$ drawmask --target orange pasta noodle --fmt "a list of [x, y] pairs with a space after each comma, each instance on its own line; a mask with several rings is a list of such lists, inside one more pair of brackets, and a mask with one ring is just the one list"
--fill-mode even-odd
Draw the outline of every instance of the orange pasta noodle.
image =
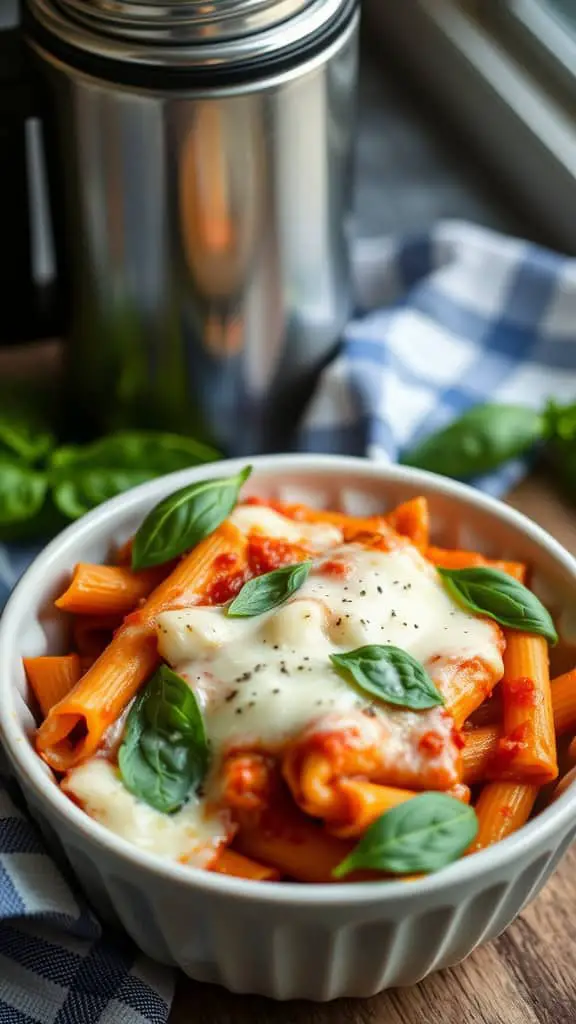
[[501, 688], [497, 686], [490, 697], [481, 704], [469, 717], [466, 723], [466, 727], [474, 728], [497, 724], [501, 724], [503, 717], [503, 706], [502, 701]]
[[225, 523], [180, 561], [169, 577], [156, 588], [140, 610], [127, 618], [103, 653], [67, 696], [54, 707], [38, 730], [36, 741], [39, 754], [55, 769], [65, 771], [89, 757], [96, 751], [108, 726], [115, 721], [159, 662], [155, 632], [156, 617], [162, 611], [175, 606], [182, 607], [193, 602], [213, 578], [213, 561], [219, 554], [232, 552], [245, 554], [245, 540], [240, 532], [229, 523]]
[[[341, 802], [342, 823], [337, 822], [328, 826], [330, 833], [341, 838], [350, 838], [361, 837], [368, 827], [384, 813], [417, 795], [416, 791], [374, 784], [360, 779], [344, 779], [337, 784]], [[470, 790], [466, 785], [458, 784], [449, 790], [447, 794], [466, 803], [470, 802]]]
[[323, 829], [309, 820], [306, 816], [290, 808], [276, 805], [268, 810], [258, 823], [252, 827], [241, 826], [234, 841], [234, 847], [245, 856], [275, 867], [280, 873], [298, 881], [313, 883], [334, 882], [332, 871], [349, 853], [353, 845], [330, 835]]
[[41, 656], [22, 659], [28, 680], [44, 716], [46, 716], [52, 707], [68, 694], [72, 688], [78, 681], [81, 675], [81, 665], [79, 656], [74, 654], [59, 656]]
[[[479, 708], [486, 699], [490, 697], [492, 690], [499, 680], [493, 673], [487, 671], [486, 667], [480, 659], [470, 658], [456, 665], [452, 677], [444, 689], [446, 696], [446, 706], [452, 717], [457, 729], [461, 729], [471, 714]], [[499, 628], [494, 622], [493, 627], [499, 632]]]
[[342, 512], [319, 510], [300, 504], [286, 504], [274, 501], [268, 502], [250, 498], [248, 503], [255, 504], [263, 504], [270, 507], [294, 521], [319, 524], [323, 523], [338, 527], [342, 530], [344, 539], [348, 542], [364, 535], [379, 535], [383, 538], [387, 538], [391, 546], [398, 545], [400, 535], [393, 529], [385, 516], [358, 517]]
[[548, 645], [544, 637], [509, 630], [504, 657], [505, 672], [502, 682], [502, 690], [504, 710], [503, 727], [504, 736], [519, 742], [509, 764], [509, 776], [518, 780], [542, 785], [555, 779], [558, 773], [557, 753], [549, 672]]
[[264, 753], [246, 750], [227, 754], [220, 769], [221, 803], [235, 813], [260, 812], [270, 806], [279, 781], [277, 765], [274, 758]]
[[279, 871], [275, 868], [262, 864], [231, 849], [225, 849], [209, 867], [210, 871], [224, 875], [256, 881], [278, 881], [281, 876]]
[[576, 736], [572, 740], [566, 753], [566, 764], [569, 769], [560, 780], [554, 790], [552, 799], [556, 799], [564, 793], [576, 780]]
[[576, 668], [559, 676], [552, 680], [551, 687], [554, 721], [556, 732], [560, 735], [576, 729]]
[[398, 534], [409, 538], [414, 545], [421, 551], [425, 551], [429, 543], [430, 519], [428, 502], [425, 497], [421, 496], [410, 500], [398, 506], [386, 515], [386, 520]]
[[484, 780], [488, 777], [488, 772], [497, 754], [501, 731], [499, 725], [489, 725], [464, 731], [465, 744], [463, 750], [463, 772], [462, 776], [464, 784], [471, 785]]
[[477, 552], [453, 549], [445, 549], [430, 545], [425, 552], [426, 557], [435, 565], [442, 568], [455, 569], [477, 567], [488, 567], [502, 571], [512, 576], [520, 582], [524, 582], [526, 577], [526, 566], [519, 562], [490, 559]]
[[[470, 784], [487, 779], [488, 773], [493, 777], [497, 777], [500, 770], [508, 771], [511, 758], [519, 744], [523, 742], [521, 727], [517, 736], [502, 736], [502, 730], [499, 725], [493, 724], [472, 729], [467, 729], [463, 734], [465, 745], [463, 751], [463, 782]], [[558, 736], [576, 728], [576, 669], [553, 679], [550, 685], [552, 701], [554, 728]]]
[[478, 833], [468, 852], [472, 853], [485, 848], [507, 837], [526, 823], [532, 811], [539, 789], [537, 785], [514, 782], [492, 782], [484, 786], [475, 807], [479, 825]]
[[[441, 708], [426, 713], [428, 717], [418, 716], [411, 720], [411, 727], [404, 731], [401, 719], [391, 713], [389, 718], [367, 718], [359, 711], [356, 722], [352, 717], [341, 727], [323, 726], [321, 722], [308, 728], [286, 748], [282, 757], [282, 773], [298, 806], [311, 815], [328, 821], [342, 821], [344, 802], [336, 783], [343, 778], [362, 777], [371, 782], [403, 789], [449, 789], [461, 780], [460, 744], [456, 742], [451, 719]], [[405, 744], [405, 756], [399, 756], [398, 742]]]
[[124, 567], [79, 563], [75, 568], [71, 582], [67, 589], [55, 602], [56, 607], [64, 611], [80, 614], [124, 616], [136, 608], [166, 576], [166, 568], [162, 567], [136, 572]]

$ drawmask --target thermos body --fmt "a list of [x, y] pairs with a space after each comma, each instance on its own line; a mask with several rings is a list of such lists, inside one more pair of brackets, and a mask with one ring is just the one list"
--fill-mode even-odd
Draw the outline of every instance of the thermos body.
[[[55, 137], [54, 180], [62, 215], [63, 260], [69, 303], [66, 370], [70, 408], [91, 431], [134, 425], [195, 431], [234, 455], [289, 447], [294, 426], [320, 368], [332, 352], [351, 307], [349, 251], [358, 14], [355, 3], [338, 2], [341, 26], [314, 49], [301, 44], [284, 56], [281, 43], [291, 21], [272, 27], [261, 39], [276, 37], [276, 49], [257, 64], [256, 34], [246, 32], [231, 61], [236, 36], [229, 20], [212, 46], [201, 25], [193, 46], [150, 42], [149, 16], [136, 41], [125, 39], [121, 28], [86, 23], [83, 0], [67, 0], [77, 21], [48, 0], [29, 0], [28, 40], [45, 93], [46, 124]], [[223, 2], [238, 17], [240, 0]], [[290, 0], [305, 15], [309, 2]]]

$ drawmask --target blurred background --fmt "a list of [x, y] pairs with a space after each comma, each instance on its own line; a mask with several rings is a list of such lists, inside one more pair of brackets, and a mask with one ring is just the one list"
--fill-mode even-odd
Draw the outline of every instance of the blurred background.
[[[370, 206], [381, 222], [366, 216], [366, 230], [401, 230], [441, 217], [463, 217], [525, 235], [574, 254], [576, 248], [576, 5], [572, 0], [403, 0], [399, 3], [364, 0], [364, 75], [362, 86], [361, 180], [371, 183], [359, 197], [361, 214]], [[396, 201], [372, 207], [376, 166]]]
[[[355, 205], [358, 232], [362, 237], [423, 229], [440, 218], [461, 218], [527, 237], [571, 253], [576, 252], [576, 8], [569, 0], [404, 0], [400, 3], [363, 0]], [[33, 116], [23, 131], [20, 116], [32, 103], [26, 78], [22, 73], [17, 0], [0, 1], [0, 221], [11, 258], [5, 262], [1, 342], [22, 340], [57, 331], [61, 315], [53, 300], [54, 258], [37, 124]], [[21, 209], [24, 202], [29, 206], [29, 233], [23, 235]], [[25, 167], [32, 164], [34, 189], [27, 195]], [[30, 264], [38, 287], [31, 297], [26, 267]]]

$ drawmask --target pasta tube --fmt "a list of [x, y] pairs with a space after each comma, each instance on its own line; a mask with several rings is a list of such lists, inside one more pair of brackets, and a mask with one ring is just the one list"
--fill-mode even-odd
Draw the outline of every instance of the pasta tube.
[[425, 552], [426, 557], [435, 565], [442, 568], [450, 568], [455, 569], [475, 567], [488, 567], [508, 573], [520, 582], [524, 583], [526, 576], [526, 566], [521, 562], [507, 561], [487, 558], [479, 553], [471, 551], [451, 549], [444, 549], [430, 545]]
[[127, 618], [103, 653], [67, 696], [52, 708], [37, 732], [37, 750], [50, 766], [63, 772], [89, 757], [96, 751], [108, 727], [116, 720], [159, 661], [155, 632], [156, 615], [168, 608], [192, 603], [212, 579], [214, 559], [221, 554], [233, 551], [245, 553], [245, 540], [235, 527], [225, 522], [180, 562], [167, 579], [154, 590], [141, 609]]
[[504, 658], [505, 673], [502, 682], [503, 706], [503, 729], [505, 737], [518, 739], [517, 747], [510, 760], [509, 772], [512, 777], [527, 782], [533, 782], [541, 785], [551, 781], [558, 776], [558, 766], [551, 691], [549, 676], [548, 645], [544, 637], [510, 631], [507, 636], [507, 642]]
[[123, 567], [79, 563], [75, 568], [71, 582], [67, 589], [55, 603], [60, 610], [79, 614], [124, 616], [136, 608], [166, 576], [166, 567], [135, 572]]
[[59, 656], [42, 656], [23, 659], [27, 678], [44, 716], [48, 714], [51, 708], [67, 695], [80, 678], [81, 674], [81, 665], [79, 656], [74, 654]]
[[479, 825], [478, 833], [468, 852], [473, 853], [485, 848], [507, 837], [526, 823], [532, 811], [539, 789], [537, 785], [514, 782], [491, 782], [484, 787], [475, 807]]
[[216, 873], [256, 881], [276, 881], [280, 879], [280, 872], [275, 868], [262, 864], [231, 849], [227, 848], [217, 856], [214, 862], [210, 865], [209, 870]]

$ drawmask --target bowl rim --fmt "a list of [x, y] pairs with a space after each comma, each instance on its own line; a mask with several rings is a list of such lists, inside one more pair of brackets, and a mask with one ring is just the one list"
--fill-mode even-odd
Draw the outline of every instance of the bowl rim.
[[352, 456], [302, 454], [284, 454], [218, 461], [158, 477], [109, 500], [63, 530], [35, 558], [13, 590], [0, 620], [0, 737], [10, 757], [41, 803], [48, 804], [51, 812], [78, 835], [117, 856], [128, 869], [131, 865], [185, 887], [261, 904], [276, 903], [306, 906], [359, 906], [382, 901], [397, 903], [429, 894], [442, 894], [448, 889], [507, 866], [530, 846], [543, 844], [553, 833], [564, 831], [576, 815], [576, 784], [570, 788], [517, 832], [498, 843], [407, 885], [403, 880], [340, 884], [284, 882], [259, 882], [235, 878], [175, 863], [138, 848], [94, 820], [65, 796], [51, 778], [19, 723], [13, 705], [12, 673], [18, 656], [18, 627], [26, 613], [28, 595], [38, 581], [56, 569], [61, 553], [69, 545], [87, 538], [94, 525], [129, 517], [139, 505], [201, 478], [232, 474], [249, 463], [258, 472], [298, 472], [310, 476], [321, 470], [349, 472], [382, 482], [421, 484], [424, 489], [449, 497], [454, 496], [492, 515], [516, 529], [547, 550], [571, 575], [576, 585], [576, 559], [546, 531], [516, 509], [465, 484], [418, 469], [375, 462]]

